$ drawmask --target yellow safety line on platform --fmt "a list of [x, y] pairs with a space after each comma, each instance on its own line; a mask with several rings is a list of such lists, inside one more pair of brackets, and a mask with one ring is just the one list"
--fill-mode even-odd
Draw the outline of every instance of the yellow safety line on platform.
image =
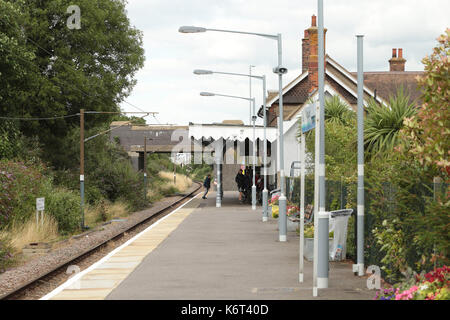
[[78, 280], [49, 299], [56, 300], [103, 300], [126, 278], [130, 275], [133, 270], [141, 263], [143, 259], [162, 243], [182, 222], [188, 216], [199, 206], [200, 200], [196, 197], [185, 207], [179, 209], [165, 218], [156, 225], [145, 230], [139, 235], [139, 237], [115, 253], [108, 259], [84, 275]]

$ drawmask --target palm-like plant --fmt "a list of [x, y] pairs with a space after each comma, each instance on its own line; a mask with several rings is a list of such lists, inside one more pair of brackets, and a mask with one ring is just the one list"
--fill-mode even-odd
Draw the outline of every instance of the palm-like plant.
[[377, 103], [373, 99], [369, 101], [367, 108], [367, 115], [364, 127], [364, 141], [366, 153], [371, 156], [386, 152], [390, 152], [397, 145], [399, 132], [404, 127], [403, 122], [405, 118], [413, 116], [416, 113], [415, 102], [409, 103], [409, 95], [406, 94], [402, 87], [400, 86], [395, 97], [391, 96], [388, 107]]
[[[348, 126], [353, 125], [353, 121], [355, 118], [355, 114], [346, 103], [340, 100], [339, 96], [335, 95], [325, 100], [325, 115], [324, 113], [326, 123], [342, 125]], [[300, 139], [301, 133], [301, 115], [298, 119], [299, 123], [299, 129], [297, 133], [297, 138]], [[314, 102], [310, 97], [304, 104], [313, 104]], [[311, 134], [311, 130], [307, 135]]]
[[330, 98], [327, 98], [325, 102], [325, 121], [329, 123], [348, 125], [351, 119], [355, 116], [353, 111], [351, 111], [349, 107], [346, 103], [342, 102], [340, 98], [336, 94]]

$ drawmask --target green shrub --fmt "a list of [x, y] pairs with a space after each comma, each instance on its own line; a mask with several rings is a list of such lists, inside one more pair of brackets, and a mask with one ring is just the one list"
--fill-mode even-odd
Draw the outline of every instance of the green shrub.
[[22, 141], [20, 132], [16, 122], [11, 121], [2, 119], [0, 119], [0, 159], [3, 158], [9, 159], [17, 156], [20, 151], [22, 147]]
[[102, 190], [95, 185], [91, 186], [85, 186], [85, 195], [86, 203], [93, 204], [95, 204], [104, 200], [104, 195], [102, 194]]
[[4, 272], [7, 267], [11, 266], [14, 262], [13, 256], [12, 254], [12, 250], [9, 244], [6, 239], [4, 239], [0, 238], [0, 273]]
[[209, 165], [204, 165], [200, 167], [195, 169], [194, 170], [192, 173], [192, 178], [195, 180], [199, 181], [203, 181], [207, 175], [212, 173], [212, 167]]
[[48, 212], [57, 220], [59, 232], [62, 234], [69, 234], [74, 232], [80, 227], [81, 223], [81, 217], [80, 196], [74, 192], [64, 189], [61, 188], [54, 190], [49, 194], [47, 195], [46, 202], [46, 212]]
[[47, 170], [42, 163], [31, 165], [20, 161], [16, 162], [9, 160], [0, 160], [0, 228], [8, 226], [13, 220], [17, 222], [26, 222], [35, 211], [36, 198], [45, 196], [51, 189], [52, 185], [51, 178], [46, 177], [43, 173]]
[[165, 188], [161, 189], [161, 192], [163, 196], [169, 196], [180, 192], [179, 191], [175, 186], [169, 185], [171, 186], [169, 186]]

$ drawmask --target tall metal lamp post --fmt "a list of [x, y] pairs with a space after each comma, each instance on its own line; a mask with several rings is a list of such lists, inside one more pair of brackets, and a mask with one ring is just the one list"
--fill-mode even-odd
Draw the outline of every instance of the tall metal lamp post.
[[[264, 180], [263, 201], [263, 221], [268, 221], [268, 200], [267, 177], [267, 149], [266, 126], [267, 126], [266, 119], [266, 111], [265, 113], [266, 105], [266, 79], [265, 75], [259, 76], [248, 74], [234, 73], [195, 69], [194, 74], [200, 75], [219, 74], [237, 76], [242, 76], [246, 77], [259, 79], [263, 81], [263, 92], [264, 124], [264, 153], [263, 158], [264, 172], [263, 176]], [[252, 194], [252, 209], [255, 210], [256, 208], [256, 190], [255, 179], [253, 179]], [[253, 121], [253, 134], [255, 138], [255, 121]], [[253, 165], [253, 176], [255, 176], [255, 162]], [[253, 117], [256, 117], [255, 110], [253, 112]]]
[[279, 126], [279, 143], [280, 165], [280, 180], [281, 192], [279, 200], [279, 241], [283, 242], [287, 241], [287, 222], [286, 207], [285, 184], [284, 161], [284, 148], [283, 125], [283, 96], [282, 75], [287, 73], [287, 68], [282, 67], [282, 39], [281, 34], [274, 35], [268, 34], [257, 33], [237, 31], [217, 29], [212, 29], [193, 26], [183, 26], [179, 28], [179, 32], [184, 33], [199, 33], [209, 31], [224, 32], [229, 33], [253, 35], [268, 38], [277, 41], [278, 53], [278, 66], [273, 69], [274, 73], [278, 74], [279, 82], [279, 113], [280, 117]]

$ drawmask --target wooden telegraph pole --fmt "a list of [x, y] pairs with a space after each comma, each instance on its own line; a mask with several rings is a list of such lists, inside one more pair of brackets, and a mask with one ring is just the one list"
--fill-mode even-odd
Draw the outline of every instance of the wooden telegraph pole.
[[84, 113], [85, 109], [81, 109], [80, 112], [80, 184], [81, 206], [81, 219], [82, 217], [81, 225], [82, 229], [85, 229], [84, 212]]

